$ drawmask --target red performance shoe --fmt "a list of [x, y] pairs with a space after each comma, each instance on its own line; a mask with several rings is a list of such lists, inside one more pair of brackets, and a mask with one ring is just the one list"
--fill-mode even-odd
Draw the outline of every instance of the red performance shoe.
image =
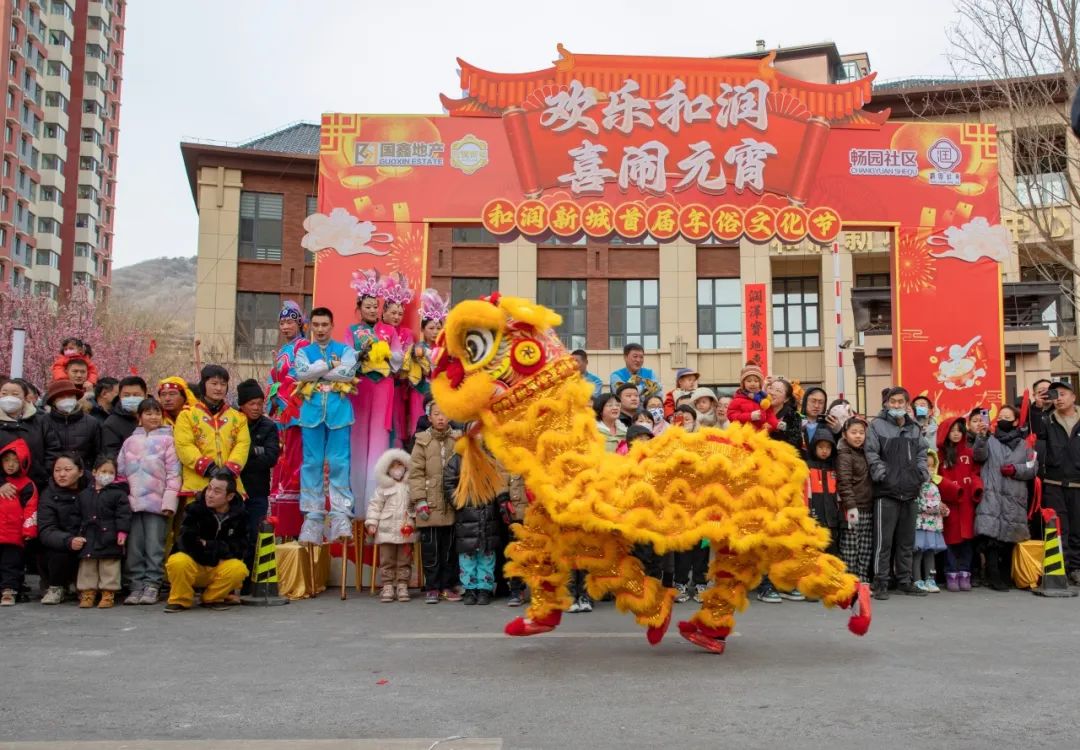
[[660, 644], [670, 625], [671, 619], [671, 611], [660, 626], [648, 627], [646, 635], [649, 644], [654, 646]]
[[852, 612], [848, 625], [849, 630], [856, 635], [862, 636], [870, 629], [872, 615], [870, 589], [866, 583], [859, 583], [856, 593], [851, 600], [844, 608], [851, 607]]
[[545, 617], [534, 621], [524, 617], [515, 618], [505, 626], [504, 631], [508, 636], [529, 636], [552, 631], [561, 623], [562, 610], [555, 610]]
[[726, 647], [726, 638], [730, 633], [730, 628], [713, 629], [702, 626], [690, 621], [680, 621], [678, 625], [681, 636], [690, 642], [713, 653], [722, 654]]

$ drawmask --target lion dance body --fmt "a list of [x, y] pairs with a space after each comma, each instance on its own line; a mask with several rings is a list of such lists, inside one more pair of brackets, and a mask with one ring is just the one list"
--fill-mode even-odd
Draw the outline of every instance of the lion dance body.
[[797, 589], [828, 607], [854, 608], [848, 627], [859, 636], [870, 627], [869, 593], [837, 558], [824, 553], [830, 534], [809, 516], [803, 494], [808, 470], [792, 447], [742, 424], [687, 433], [675, 426], [650, 441], [637, 442], [625, 456], [606, 452], [590, 402], [591, 391], [553, 330], [561, 318], [545, 307], [498, 294], [457, 304], [448, 316], [432, 384], [433, 397], [450, 419], [473, 424], [458, 446], [464, 460], [458, 500], [494, 496], [494, 456], [509, 472], [523, 476], [531, 500], [522, 524], [513, 526], [515, 540], [507, 548], [506, 574], [523, 578], [533, 592], [527, 613], [505, 626], [509, 635], [530, 635], [553, 630], [572, 601], [567, 587], [571, 570], [585, 570], [587, 591], [596, 599], [612, 593], [618, 610], [631, 612], [654, 645], [662, 639], [670, 621], [675, 592], [648, 575], [630, 550], [637, 543], [651, 544], [659, 554], [690, 549], [707, 539], [714, 555], [708, 573], [713, 584], [704, 594], [701, 609], [679, 626], [681, 636], [711, 651], [722, 653], [735, 616], [766, 572], [778, 589]]

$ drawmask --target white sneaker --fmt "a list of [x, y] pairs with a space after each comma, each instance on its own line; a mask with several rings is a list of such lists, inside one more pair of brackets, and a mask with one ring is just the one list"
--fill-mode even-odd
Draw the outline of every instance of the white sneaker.
[[575, 600], [567, 610], [568, 613], [577, 613], [581, 611], [581, 600]]
[[677, 603], [686, 603], [690, 598], [690, 594], [688, 593], [686, 584], [676, 584], [675, 587], [677, 594], [674, 600]]
[[707, 589], [707, 585], [697, 585], [693, 596], [693, 600], [698, 603], [703, 603], [703, 596]]
[[579, 612], [589, 612], [593, 611], [593, 605], [591, 599], [587, 597], [582, 597], [582, 599], [578, 602], [579, 606]]
[[922, 580], [917, 580], [913, 582], [914, 587], [919, 590], [924, 592], [928, 592], [925, 582]]
[[936, 582], [933, 578], [928, 578], [923, 582], [925, 590], [929, 593], [940, 593], [940, 589]]

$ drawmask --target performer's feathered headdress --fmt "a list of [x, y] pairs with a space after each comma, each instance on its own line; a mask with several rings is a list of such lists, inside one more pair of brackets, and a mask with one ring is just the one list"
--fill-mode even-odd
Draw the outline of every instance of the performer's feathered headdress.
[[420, 317], [422, 321], [428, 321], [433, 320], [442, 323], [446, 318], [449, 312], [449, 307], [447, 301], [446, 303], [435, 289], [429, 288], [423, 291], [420, 297]]
[[375, 269], [364, 271], [353, 271], [350, 285], [360, 298], [367, 297], [371, 297], [379, 299], [383, 299], [383, 288], [379, 280], [379, 274]]
[[399, 272], [392, 272], [382, 279], [382, 296], [386, 303], [394, 303], [399, 304], [404, 307], [412, 301], [414, 295], [408, 284], [408, 281], [404, 275]]
[[300, 325], [303, 325], [303, 314], [299, 305], [294, 300], [287, 300], [283, 302], [281, 310], [279, 314], [279, 321], [289, 319], [293, 320]]

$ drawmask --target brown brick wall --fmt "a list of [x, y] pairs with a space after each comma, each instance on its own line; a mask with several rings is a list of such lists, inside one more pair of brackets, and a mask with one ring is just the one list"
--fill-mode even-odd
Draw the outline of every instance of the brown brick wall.
[[240, 260], [238, 264], [237, 291], [279, 292], [283, 298], [293, 298], [299, 302], [302, 296], [312, 294], [314, 276], [313, 267], [306, 264], [304, 250], [300, 244], [305, 232], [302, 224], [306, 216], [306, 201], [308, 196], [316, 194], [315, 176], [279, 175], [245, 172], [243, 176], [243, 189], [247, 191], [283, 194], [282, 262]]

